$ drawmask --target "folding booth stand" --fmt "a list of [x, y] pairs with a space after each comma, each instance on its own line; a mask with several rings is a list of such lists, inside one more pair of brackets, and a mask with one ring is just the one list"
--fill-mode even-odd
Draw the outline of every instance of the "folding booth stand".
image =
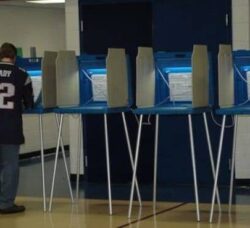
[[250, 105], [249, 101], [250, 93], [249, 81], [250, 73], [250, 51], [236, 51], [232, 53], [231, 46], [229, 45], [220, 45], [218, 57], [218, 61], [219, 99], [219, 104], [220, 108], [216, 110], [216, 114], [223, 116], [222, 121], [218, 151], [214, 184], [212, 200], [211, 204], [210, 217], [209, 221], [212, 222], [213, 220], [214, 209], [215, 199], [215, 191], [218, 181], [221, 158], [224, 137], [225, 125], [227, 116], [234, 116], [234, 123], [233, 148], [232, 152], [231, 175], [230, 180], [229, 203], [229, 213], [231, 210], [233, 189], [233, 185], [235, 164], [236, 142], [237, 134], [238, 116], [250, 114]]
[[[108, 186], [109, 208], [109, 214], [112, 214], [112, 202], [111, 187], [110, 166], [109, 149], [108, 130], [107, 115], [110, 113], [121, 113], [123, 121], [128, 148], [132, 169], [133, 167], [133, 160], [131, 147], [124, 113], [130, 111], [131, 99], [131, 91], [129, 65], [124, 49], [119, 49], [109, 48], [107, 56], [101, 55], [100, 56], [86, 55], [80, 56], [77, 64], [77, 58], [71, 53], [58, 53], [57, 65], [59, 74], [57, 74], [57, 92], [61, 96], [57, 96], [59, 100], [57, 101], [59, 108], [54, 110], [60, 117], [58, 138], [59, 136], [60, 138], [64, 114], [77, 114], [81, 116], [84, 115], [93, 115], [100, 114], [104, 115], [105, 141], [106, 159]], [[77, 156], [77, 176], [76, 197], [79, 198], [79, 182], [80, 160], [83, 159], [82, 152], [83, 147], [82, 142], [82, 133], [81, 136], [81, 149]], [[56, 174], [56, 170], [59, 147], [59, 139], [58, 139], [55, 164], [52, 184], [49, 210], [51, 210], [53, 198], [54, 180]], [[140, 195], [137, 183], [135, 179], [137, 190], [138, 198], [140, 202]], [[82, 131], [82, 118], [79, 118], [79, 125]], [[67, 83], [62, 83], [62, 81], [67, 81]]]
[[[53, 112], [52, 108], [56, 106], [55, 81], [55, 61], [57, 54], [56, 52], [46, 51], [45, 50], [43, 58], [26, 58], [18, 59], [17, 65], [25, 69], [31, 77], [33, 86], [34, 93], [35, 107], [32, 109], [24, 111], [24, 114], [33, 114], [38, 115], [39, 119], [40, 144], [41, 148], [41, 157], [42, 175], [43, 197], [43, 209], [45, 212], [47, 208], [46, 203], [46, 195], [45, 180], [44, 157], [44, 147], [43, 124], [43, 115], [49, 113]], [[63, 144], [62, 145], [63, 154], [65, 155], [64, 149]], [[68, 171], [66, 171], [66, 172], [68, 176]], [[65, 157], [64, 155], [64, 161]]]
[[[186, 115], [188, 118], [191, 153], [193, 172], [195, 196], [196, 205], [197, 221], [200, 221], [199, 201], [198, 192], [195, 155], [195, 150], [193, 138], [192, 119], [192, 115], [202, 114], [203, 115], [210, 158], [213, 173], [214, 175], [214, 168], [213, 157], [206, 117], [206, 113], [211, 111], [210, 102], [211, 80], [210, 82], [211, 75], [209, 69], [209, 59], [206, 46], [198, 45], [194, 45], [193, 53], [173, 53], [159, 52], [154, 55], [152, 48], [141, 47], [138, 49], [137, 62], [137, 87], [136, 96], [137, 108], [133, 112], [140, 116], [135, 156], [135, 164], [131, 189], [128, 217], [131, 217], [135, 180], [138, 162], [140, 147], [141, 134], [143, 122], [143, 115], [156, 115], [154, 158], [154, 171], [153, 194], [153, 209], [156, 210], [156, 196], [157, 174], [158, 130], [159, 132], [159, 117], [162, 115]], [[219, 202], [219, 195], [217, 195]]]

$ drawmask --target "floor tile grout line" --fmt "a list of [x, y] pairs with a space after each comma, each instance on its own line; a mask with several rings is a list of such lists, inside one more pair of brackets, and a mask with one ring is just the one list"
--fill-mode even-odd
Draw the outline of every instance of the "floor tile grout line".
[[123, 228], [136, 223], [143, 221], [152, 217], [156, 216], [160, 214], [162, 214], [166, 212], [171, 211], [180, 207], [186, 204], [187, 204], [187, 202], [183, 202], [183, 203], [177, 205], [173, 207], [169, 207], [171, 208], [165, 209], [163, 210], [149, 215], [141, 218], [139, 219], [137, 219], [128, 223], [118, 226], [116, 227], [119, 228]]

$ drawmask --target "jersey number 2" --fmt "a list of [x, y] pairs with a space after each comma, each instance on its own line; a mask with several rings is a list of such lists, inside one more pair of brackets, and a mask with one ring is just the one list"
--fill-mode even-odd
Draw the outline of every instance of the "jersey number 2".
[[[12, 101], [6, 101], [5, 97], [6, 98], [9, 98], [15, 95], [15, 86], [13, 84], [9, 83], [0, 83], [0, 109], [13, 109], [14, 107], [14, 102]], [[5, 90], [4, 91], [4, 92], [1, 91]]]

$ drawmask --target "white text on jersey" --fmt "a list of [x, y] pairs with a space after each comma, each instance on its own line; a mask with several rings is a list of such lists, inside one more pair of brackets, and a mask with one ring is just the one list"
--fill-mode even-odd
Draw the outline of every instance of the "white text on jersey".
[[12, 72], [13, 71], [5, 70], [0, 70], [0, 77], [10, 77], [10, 76]]

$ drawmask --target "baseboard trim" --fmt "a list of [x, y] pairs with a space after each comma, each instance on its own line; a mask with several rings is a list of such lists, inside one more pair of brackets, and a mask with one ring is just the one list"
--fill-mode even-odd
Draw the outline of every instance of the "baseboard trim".
[[[70, 174], [70, 179], [72, 182], [76, 182], [77, 176], [76, 174]], [[85, 179], [85, 175], [84, 174], [80, 174], [79, 179], [81, 180], [79, 181], [84, 181]]]
[[235, 179], [234, 184], [237, 186], [241, 186], [250, 185], [250, 179]]
[[[41, 152], [40, 150], [38, 151], [36, 151], [24, 153], [19, 155], [19, 159], [25, 159], [33, 157], [40, 156]], [[52, 154], [55, 153], [56, 148], [48, 148], [50, 149], [45, 149], [44, 151], [44, 155]], [[65, 150], [69, 150], [69, 145], [67, 145], [65, 146], [64, 147]]]

